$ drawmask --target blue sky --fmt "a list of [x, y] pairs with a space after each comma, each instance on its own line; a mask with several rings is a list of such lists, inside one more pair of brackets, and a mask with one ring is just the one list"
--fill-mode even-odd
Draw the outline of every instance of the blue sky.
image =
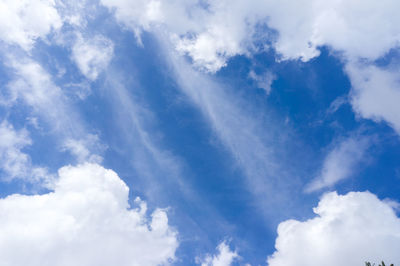
[[363, 265], [364, 261], [400, 263], [400, 257], [396, 248], [400, 246], [399, 192], [400, 186], [400, 87], [398, 77], [400, 32], [398, 28], [397, 1], [388, 0], [379, 4], [372, 1], [280, 1], [258, 0], [246, 1], [150, 0], [53, 1], [47, 0], [23, 1], [0, 0], [0, 215], [0, 260], [9, 265], [262, 265], [280, 266], [301, 265]]

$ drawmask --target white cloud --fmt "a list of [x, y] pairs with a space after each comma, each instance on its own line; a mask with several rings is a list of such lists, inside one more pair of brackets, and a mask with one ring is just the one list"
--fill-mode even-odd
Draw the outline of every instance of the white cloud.
[[[20, 104], [21, 101], [31, 108], [33, 115], [37, 116], [50, 127], [51, 133], [55, 133], [60, 139], [63, 147], [72, 152], [73, 155], [78, 155], [78, 161], [84, 157], [90, 158], [90, 155], [82, 156], [85, 149], [99, 158], [98, 153], [101, 153], [104, 147], [96, 142], [97, 137], [88, 133], [83, 122], [71, 103], [61, 88], [54, 83], [50, 74], [45, 71], [40, 64], [26, 57], [20, 58], [11, 58], [7, 63], [14, 72], [14, 78], [7, 84], [8, 94], [3, 95], [2, 103], [6, 105], [13, 105]], [[81, 153], [77, 153], [78, 143], [82, 146], [80, 149]]]
[[275, 47], [284, 57], [294, 59], [301, 58], [305, 61], [319, 55], [318, 46], [327, 45], [338, 51], [344, 52], [345, 56], [375, 59], [385, 54], [389, 49], [398, 46], [400, 38], [400, 31], [397, 26], [400, 20], [395, 11], [400, 7], [400, 2], [393, 0], [386, 0], [378, 2], [371, 0], [360, 2], [355, 0], [345, 1], [302, 0], [295, 2], [288, 0], [274, 3], [270, 5], [268, 25], [279, 31], [279, 37]]
[[[163, 16], [160, 9], [161, 5], [161, 1], [153, 0], [148, 1], [146, 0], [116, 0], [118, 1], [110, 0], [101, 0], [101, 3], [106, 6], [113, 9], [115, 12], [116, 18], [124, 23], [128, 27], [136, 33], [138, 38], [140, 38], [140, 33], [144, 27], [144, 29], [149, 29], [150, 25], [154, 23], [162, 22]], [[169, 4], [173, 3], [173, 1]]]
[[212, 255], [208, 254], [203, 260], [198, 261], [199, 264], [200, 262], [202, 266], [228, 266], [232, 264], [234, 260], [235, 260], [239, 257], [236, 251], [232, 251], [226, 242], [221, 242], [218, 246], [217, 248], [218, 254]]
[[59, 128], [64, 121], [59, 119], [62, 115], [66, 117], [70, 114], [65, 113], [66, 105], [62, 90], [52, 82], [51, 76], [42, 68], [40, 64], [28, 58], [22, 58], [13, 58], [9, 60], [9, 65], [15, 74], [14, 78], [7, 86], [9, 93], [9, 98], [4, 100], [9, 104], [13, 104], [17, 102], [17, 100], [22, 100], [36, 112], [40, 113], [40, 115], [45, 116], [47, 120], [55, 125], [55, 128]]
[[382, 56], [390, 49], [396, 47], [400, 44], [400, 31], [397, 26], [400, 22], [396, 12], [400, 5], [397, 0], [385, 0], [378, 4], [372, 0], [363, 1], [362, 5], [357, 0], [345, 1], [300, 0], [295, 2], [288, 0], [278, 2], [257, 0], [247, 1], [207, 1], [202, 4], [198, 1], [190, 1], [174, 0], [167, 3], [159, 1], [145, 1], [141, 0], [131, 1], [124, 0], [116, 1], [102, 0], [103, 4], [114, 10], [118, 19], [136, 32], [142, 29], [151, 30], [161, 25], [175, 38], [177, 49], [186, 53], [192, 57], [195, 63], [211, 71], [216, 71], [226, 64], [226, 60], [232, 56], [248, 52], [252, 42], [256, 38], [255, 34], [260, 34], [255, 28], [260, 24], [267, 23], [269, 27], [277, 30], [279, 35], [274, 47], [286, 59], [296, 59], [300, 58], [305, 61], [319, 55], [318, 46], [327, 45], [338, 51], [342, 51], [347, 56], [354, 58], [361, 57], [371, 59], [376, 59]]
[[[292, 178], [291, 182], [287, 182], [288, 175], [286, 169], [279, 169], [282, 164], [278, 161], [283, 158], [277, 154], [285, 152], [274, 148], [276, 148], [278, 142], [285, 138], [285, 130], [279, 130], [279, 137], [275, 137], [278, 131], [274, 125], [266, 129], [267, 119], [261, 122], [249, 109], [246, 102], [232, 94], [228, 87], [218, 83], [210, 75], [194, 70], [189, 63], [180, 56], [181, 50], [176, 51], [177, 43], [188, 38], [197, 38], [199, 33], [209, 26], [211, 22], [216, 24], [215, 28], [223, 27], [217, 33], [225, 36], [217, 36], [216, 42], [219, 43], [219, 38], [236, 38], [236, 35], [224, 30], [225, 26], [232, 30], [236, 29], [245, 34], [253, 34], [252, 30], [243, 29], [236, 17], [245, 19], [239, 12], [254, 8], [243, 2], [235, 2], [229, 3], [222, 1], [214, 2], [184, 1], [179, 5], [180, 1], [162, 2], [158, 8], [163, 15], [142, 27], [134, 15], [129, 17], [129, 8], [135, 9], [140, 7], [133, 5], [146, 3], [139, 1], [111, 1], [103, 0], [102, 2], [115, 12], [116, 17], [126, 26], [135, 31], [136, 27], [154, 32], [159, 41], [160, 47], [179, 88], [188, 99], [198, 106], [215, 135], [237, 163], [234, 167], [240, 167], [246, 178], [245, 182], [248, 190], [254, 193], [258, 206], [266, 216], [272, 210], [264, 207], [268, 205], [290, 200], [289, 187], [298, 181]], [[224, 61], [218, 61], [225, 56], [214, 58], [203, 67], [213, 72], [213, 67]], [[246, 20], [250, 23], [257, 21], [257, 16], [250, 15]], [[227, 42], [231, 45], [239, 47], [235, 40]], [[218, 17], [219, 12], [226, 12], [226, 17]], [[175, 25], [175, 18], [183, 20]], [[280, 194], [273, 193], [279, 186]], [[210, 16], [215, 16], [214, 20], [209, 20]], [[205, 43], [206, 48], [213, 45]], [[229, 13], [233, 8], [235, 12]], [[142, 10], [147, 10], [142, 5]], [[284, 212], [288, 209], [280, 209]], [[225, 6], [228, 10], [224, 11]]]
[[[218, 223], [223, 229], [229, 224], [204, 196], [196, 190], [184, 170], [186, 166], [184, 160], [178, 156], [163, 138], [163, 132], [159, 129], [157, 116], [148, 107], [145, 100], [141, 97], [142, 91], [147, 89], [134, 79], [128, 81], [125, 77], [126, 71], [113, 64], [108, 70], [105, 76], [105, 85], [103, 92], [111, 107], [111, 111], [114, 118], [113, 123], [117, 129], [113, 135], [118, 142], [113, 146], [118, 154], [131, 164], [134, 175], [138, 176], [141, 191], [153, 202], [174, 206], [182, 200], [194, 208], [200, 208], [202, 213], [207, 213], [207, 217], [212, 217], [210, 225], [214, 226]], [[200, 228], [198, 223], [187, 213], [180, 213], [177, 221], [180, 226], [187, 227], [189, 222], [192, 229], [190, 237], [201, 237], [207, 235], [207, 226]], [[129, 69], [128, 73], [137, 72], [135, 68]], [[169, 195], [180, 195], [177, 197]]]
[[400, 80], [398, 71], [391, 69], [384, 69], [369, 65], [367, 66], [359, 64], [348, 64], [346, 70], [350, 78], [353, 87], [352, 94], [352, 105], [355, 111], [361, 115], [362, 117], [371, 119], [377, 122], [386, 121], [400, 134], [400, 107], [399, 103], [400, 99]]
[[158, 201], [164, 195], [160, 192], [164, 189], [170, 190], [171, 185], [189, 201], [195, 198], [199, 199], [195, 191], [191, 189], [189, 184], [183, 177], [183, 161], [159, 141], [162, 133], [156, 129], [156, 124], [155, 117], [151, 110], [144, 106], [138, 95], [128, 89], [131, 86], [140, 88], [140, 84], [129, 85], [125, 84], [122, 76], [116, 73], [120, 70], [111, 69], [106, 77], [107, 99], [110, 101], [117, 125], [121, 140], [124, 140], [124, 147], [120, 151], [128, 152], [130, 160], [134, 168], [140, 177], [144, 179], [147, 186], [144, 192], [154, 200]]
[[249, 77], [255, 81], [257, 86], [260, 88], [264, 89], [267, 94], [269, 94], [270, 93], [272, 88], [271, 89], [272, 84], [276, 78], [276, 75], [273, 73], [269, 71], [265, 71], [267, 72], [261, 74], [257, 74], [255, 71], [251, 70], [249, 73]]
[[[117, 19], [139, 35], [142, 29], [160, 34], [160, 30], [170, 36], [176, 50], [191, 57], [196, 67], [213, 73], [226, 65], [229, 58], [236, 55], [251, 53], [254, 49], [254, 40], [264, 39], [257, 27], [266, 23], [271, 28], [277, 31], [277, 39], [272, 41], [272, 45], [283, 60], [298, 59], [306, 61], [319, 55], [319, 46], [327, 46], [339, 53], [345, 61], [363, 58], [373, 61], [385, 55], [390, 49], [400, 47], [400, 18], [396, 12], [400, 7], [400, 2], [395, 0], [384, 0], [379, 2], [368, 0], [361, 2], [356, 0], [344, 1], [303, 0], [295, 1], [288, 0], [280, 1], [267, 0], [237, 1], [189, 1], [177, 0], [165, 2], [157, 1], [130, 1], [124, 0], [116, 1], [102, 0], [102, 3], [115, 11]], [[353, 66], [348, 66], [348, 71], [359, 97], [353, 100], [355, 111], [366, 118], [383, 119], [387, 121], [399, 131], [397, 111], [390, 111], [389, 108], [379, 107], [377, 103], [372, 104], [373, 109], [366, 106], [367, 111], [356, 102], [371, 95], [372, 91], [377, 92], [381, 86], [376, 86], [373, 81], [361, 85], [373, 86], [377, 89], [367, 89], [363, 92], [356, 76], [364, 75], [366, 70], [356, 75]], [[384, 85], [390, 85], [379, 96], [380, 106], [390, 106], [399, 99], [397, 85], [384, 80]], [[390, 71], [384, 74], [386, 70], [375, 68], [376, 76], [396, 74]], [[389, 93], [393, 98], [386, 97]]]
[[0, 125], [0, 146], [1, 168], [8, 174], [10, 179], [11, 179], [17, 176], [24, 176], [27, 171], [27, 166], [30, 160], [29, 156], [20, 150], [26, 146], [28, 146], [32, 143], [27, 131], [23, 129], [19, 131], [15, 131], [12, 125], [10, 125], [7, 121], [3, 121]]
[[259, 1], [254, 1], [255, 5], [244, 1], [209, 1], [202, 3], [196, 0], [185, 1], [181, 0], [176, 0], [167, 2], [157, 1], [127, 1], [123, 0], [117, 1], [102, 0], [102, 3], [115, 11], [117, 19], [133, 30], [138, 35], [142, 29], [152, 31], [160, 28], [165, 29], [175, 46], [177, 51], [188, 55], [193, 59], [194, 65], [201, 69], [212, 72], [218, 71], [221, 67], [225, 66], [228, 59], [233, 56], [239, 54], [245, 54], [248, 50], [249, 42], [253, 36], [255, 24], [258, 22], [258, 14], [261, 9], [257, 9]]
[[88, 79], [93, 80], [97, 79], [99, 74], [106, 69], [113, 55], [113, 43], [108, 39], [100, 35], [97, 35], [92, 38], [88, 39], [83, 38], [79, 33], [77, 39], [72, 48], [72, 58], [76, 63], [79, 69]]
[[101, 163], [103, 159], [101, 156], [92, 153], [93, 150], [101, 151], [105, 149], [104, 145], [101, 145], [98, 136], [89, 134], [83, 139], [75, 139], [67, 138], [62, 145], [62, 149], [69, 152], [76, 157], [77, 161], [81, 163], [86, 162]]
[[165, 211], [158, 209], [153, 212], [150, 219], [146, 213], [146, 203], [137, 200], [141, 207], [131, 210], [128, 201], [128, 195], [129, 189], [116, 173], [95, 164], [86, 164], [75, 167], [69, 166], [59, 169], [59, 178], [56, 182], [54, 192], [41, 195], [28, 196], [15, 194], [0, 200], [0, 259], [5, 266], [24, 265], [40, 266], [51, 265], [101, 266], [118, 265], [160, 265], [174, 259], [174, 254], [178, 244], [175, 232], [169, 227], [167, 215]]
[[400, 243], [400, 219], [396, 215], [392, 207], [369, 192], [351, 192], [345, 195], [338, 195], [334, 192], [325, 194], [314, 211], [318, 216], [303, 222], [293, 220], [289, 220], [281, 223], [278, 228], [278, 235], [275, 246], [277, 251], [267, 259], [269, 266], [310, 266], [363, 265], [365, 261], [376, 262], [383, 261], [397, 265], [400, 261], [400, 254], [398, 250]]
[[[244, 174], [247, 188], [255, 197], [258, 205], [267, 216], [272, 210], [264, 206], [290, 201], [289, 188], [296, 180], [292, 177], [288, 183], [288, 176], [284, 169], [280, 168], [281, 162], [277, 161], [283, 158], [278, 154], [277, 143], [280, 139], [274, 138], [279, 125], [274, 124], [266, 130], [260, 120], [245, 107], [246, 103], [231, 93], [228, 88], [214, 80], [209, 75], [196, 71], [174, 51], [166, 49], [165, 54], [168, 58], [170, 65], [179, 88], [199, 109], [220, 142], [231, 155]], [[285, 137], [286, 132], [283, 128], [279, 132], [281, 139]], [[279, 187], [280, 193], [274, 193]]]
[[213, 72], [217, 71], [226, 64], [227, 59], [235, 55], [247, 53], [252, 48], [252, 43], [259, 33], [256, 29], [258, 25], [267, 23], [269, 27], [277, 30], [279, 35], [274, 47], [286, 59], [296, 59], [300, 58], [305, 61], [319, 55], [318, 46], [327, 45], [338, 51], [342, 51], [348, 56], [375, 59], [383, 55], [390, 49], [399, 45], [400, 31], [397, 26], [400, 20], [395, 11], [400, 7], [397, 0], [386, 0], [378, 4], [372, 0], [364, 1], [361, 6], [358, 0], [342, 1], [302, 0], [294, 2], [289, 0], [276, 2], [271, 0], [265, 1], [258, 0], [246, 1], [206, 1], [202, 4], [198, 1], [188, 1], [176, 0], [167, 2], [155, 1], [128, 1], [124, 0], [116, 1], [102, 0], [103, 4], [115, 10], [117, 18], [126, 25], [137, 32], [142, 29], [150, 30], [161, 25], [175, 38], [177, 49], [191, 56], [195, 64]]
[[16, 178], [21, 179], [32, 183], [43, 182], [44, 185], [50, 185], [52, 177], [47, 172], [45, 168], [33, 166], [29, 155], [23, 152], [22, 149], [32, 144], [32, 141], [26, 129], [15, 130], [13, 126], [5, 120], [0, 123], [0, 167], [3, 172], [2, 180], [6, 181], [10, 181]]
[[365, 154], [371, 143], [369, 138], [356, 135], [343, 140], [336, 144], [332, 150], [326, 156], [319, 176], [306, 187], [306, 191], [310, 192], [327, 187], [331, 187], [341, 180], [351, 177], [357, 167], [365, 158]]
[[328, 115], [332, 114], [339, 110], [342, 106], [348, 103], [348, 99], [347, 95], [345, 96], [341, 96], [337, 97], [334, 101], [332, 101], [329, 107], [326, 112], [327, 116]]
[[[308, 1], [304, 0], [295, 2], [287, 0], [276, 2], [271, 11], [268, 25], [279, 32], [279, 37], [275, 45], [277, 52], [282, 54], [284, 59], [301, 59], [305, 61], [319, 55], [318, 47], [325, 45], [338, 52], [346, 64], [346, 71], [353, 86], [352, 97], [351, 101], [355, 112], [365, 118], [369, 118], [376, 121], [385, 120], [399, 133], [400, 129], [399, 111], [397, 103], [400, 99], [398, 81], [396, 77], [400, 73], [396, 70], [379, 68], [368, 64], [385, 55], [392, 49], [398, 48], [400, 44], [400, 28], [396, 25], [400, 24], [400, 17], [395, 13], [400, 7], [400, 2], [395, 0], [386, 0], [377, 2], [372, 0], [362, 1], [326, 1], [318, 0]], [[363, 63], [353, 63], [362, 58]]]
[[9, 44], [16, 44], [27, 50], [31, 49], [36, 39], [46, 36], [49, 33], [54, 29], [59, 29], [62, 25], [62, 21], [55, 7], [55, 2], [52, 0], [37, 0], [33, 1], [29, 0], [20, 0], [16, 1], [12, 0], [0, 0], [0, 39]]

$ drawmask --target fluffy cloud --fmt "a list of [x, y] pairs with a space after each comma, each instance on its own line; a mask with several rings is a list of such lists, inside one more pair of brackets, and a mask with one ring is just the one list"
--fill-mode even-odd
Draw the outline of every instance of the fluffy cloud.
[[0, 167], [3, 173], [2, 179], [5, 181], [11, 181], [12, 179], [19, 178], [32, 183], [44, 181], [48, 186], [51, 181], [51, 177], [45, 168], [35, 167], [32, 165], [30, 156], [22, 151], [23, 148], [32, 144], [32, 143], [27, 130], [23, 129], [19, 130], [15, 130], [13, 126], [5, 120], [0, 124]]
[[157, 1], [143, 1], [139, 0], [133, 1], [128, 1], [124, 0], [116, 1], [102, 0], [102, 3], [115, 11], [117, 19], [133, 30], [138, 36], [142, 30], [156, 31], [160, 29], [165, 29], [175, 46], [176, 50], [191, 57], [195, 66], [206, 71], [215, 72], [225, 65], [227, 60], [234, 55], [246, 53], [254, 32], [254, 27], [258, 22], [260, 9], [258, 8], [260, 1], [254, 1], [254, 5], [244, 1], [202, 1], [192, 0], [188, 1], [180, 0], [176, 0], [167, 2]]
[[[247, 51], [246, 42], [250, 41], [252, 37], [254, 22], [252, 18], [256, 16], [256, 10], [244, 1], [239, 1], [234, 3], [226, 1], [211, 2], [208, 2], [207, 16], [205, 20], [200, 22], [205, 23], [204, 28], [197, 30], [193, 36], [189, 34], [180, 38], [176, 45], [177, 50], [190, 56], [197, 67], [202, 68], [211, 72], [215, 72], [226, 65], [227, 60], [234, 55], [243, 54]], [[187, 33], [191, 33], [194, 29], [187, 29]]]
[[75, 62], [82, 73], [84, 75], [91, 80], [95, 80], [101, 72], [105, 70], [111, 59], [113, 55], [113, 43], [108, 39], [100, 35], [98, 35], [90, 39], [84, 39], [82, 36], [78, 35], [77, 40], [72, 48], [72, 57]]
[[[395, 68], [389, 70], [374, 66], [373, 62], [386, 54], [392, 49], [398, 49], [400, 42], [400, 30], [398, 26], [400, 19], [395, 10], [400, 9], [400, 2], [393, 0], [386, 0], [378, 2], [372, 0], [362, 1], [323, 1], [319, 0], [307, 1], [296, 1], [295, 5], [290, 0], [275, 2], [268, 25], [279, 32], [279, 37], [275, 45], [277, 52], [281, 54], [284, 59], [301, 59], [305, 61], [319, 55], [318, 47], [326, 45], [340, 54], [342, 58], [347, 65], [345, 69], [353, 86], [352, 97], [352, 106], [356, 113], [365, 118], [369, 118], [376, 121], [385, 120], [399, 133], [400, 125], [398, 113], [400, 111], [396, 103], [400, 100], [399, 87], [397, 77], [399, 73]], [[355, 63], [361, 59], [362, 63]]]
[[177, 49], [185, 52], [191, 56], [196, 64], [200, 64], [211, 71], [215, 71], [224, 66], [228, 57], [247, 52], [257, 32], [256, 26], [267, 23], [269, 27], [278, 31], [279, 36], [274, 45], [277, 51], [286, 59], [296, 59], [300, 58], [305, 61], [319, 55], [318, 46], [327, 45], [352, 57], [365, 57], [371, 59], [376, 59], [383, 55], [390, 49], [398, 45], [400, 38], [400, 31], [397, 26], [400, 21], [395, 11], [400, 7], [398, 2], [394, 0], [386, 0], [378, 4], [372, 0], [364, 1], [361, 6], [359, 1], [341, 1], [303, 0], [294, 2], [289, 0], [281, 1], [263, 1], [259, 0], [245, 1], [189, 1], [175, 0], [167, 3], [159, 1], [130, 1], [124, 0], [116, 1], [102, 0], [102, 4], [115, 9], [117, 18], [128, 26], [136, 30], [140, 28], [150, 30], [152, 26], [164, 25], [169, 33], [178, 37]]
[[370, 0], [361, 2], [356, 0], [346, 1], [301, 0], [295, 2], [287, 0], [273, 3], [270, 10], [268, 25], [279, 31], [279, 37], [274, 47], [286, 58], [309, 60], [309, 59], [319, 55], [318, 46], [327, 45], [337, 51], [341, 51], [348, 57], [358, 57], [376, 59], [382, 56], [390, 49], [397, 46], [400, 40], [400, 29], [396, 26], [400, 21], [394, 10], [400, 8], [400, 2], [393, 0], [376, 1]]
[[[228, 59], [235, 55], [251, 53], [254, 49], [254, 40], [268, 40], [257, 28], [263, 24], [277, 31], [277, 38], [269, 41], [283, 60], [299, 59], [306, 61], [318, 56], [320, 46], [327, 46], [341, 55], [345, 62], [357, 60], [361, 58], [371, 62], [385, 55], [390, 49], [399, 47], [400, 41], [400, 18], [396, 12], [400, 7], [400, 3], [395, 0], [386, 0], [378, 2], [371, 0], [366, 0], [361, 3], [357, 0], [343, 1], [303, 0], [295, 1], [287, 0], [281, 1], [263, 0], [241, 1], [189, 1], [177, 0], [165, 2], [160, 1], [124, 0], [114, 1], [102, 0], [103, 4], [115, 11], [116, 18], [139, 35], [142, 29], [169, 35], [176, 50], [191, 57], [194, 65], [198, 68], [214, 73], [226, 65]], [[355, 112], [366, 118], [383, 119], [399, 130], [397, 111], [392, 111], [385, 107], [399, 100], [397, 85], [387, 81], [377, 86], [378, 76], [389, 75], [392, 82], [399, 71], [388, 72], [375, 67], [361, 70], [358, 74], [356, 69], [350, 65], [347, 69], [354, 87], [356, 98], [352, 100]], [[362, 105], [373, 93], [377, 93], [381, 86], [387, 86], [379, 96], [379, 103], [372, 104], [375, 109]], [[369, 71], [377, 80], [360, 82], [359, 77], [364, 76]], [[389, 93], [393, 98], [386, 97]], [[372, 73], [371, 68], [377, 70]]]
[[128, 188], [122, 180], [112, 171], [95, 164], [86, 164], [75, 167], [69, 166], [59, 169], [59, 178], [56, 183], [54, 191], [47, 194], [30, 196], [16, 194], [0, 200], [0, 259], [5, 266], [22, 265], [72, 265], [83, 266], [94, 265], [98, 266], [105, 265], [158, 265], [174, 259], [174, 254], [178, 244], [175, 232], [168, 226], [168, 219], [165, 211], [158, 209], [153, 212], [150, 219], [146, 214], [146, 204], [137, 199], [140, 207], [136, 209], [130, 209], [128, 202]]
[[52, 0], [37, 0], [33, 1], [29, 0], [21, 0], [17, 1], [11, 0], [0, 0], [0, 39], [9, 44], [16, 44], [26, 50], [31, 49], [36, 39], [46, 36], [53, 29], [59, 29], [62, 25], [62, 21], [55, 7], [55, 2]]
[[293, 265], [304, 266], [324, 265], [328, 266], [345, 265], [362, 265], [364, 261], [379, 262], [383, 260], [395, 264], [400, 263], [400, 256], [398, 249], [400, 242], [400, 220], [390, 205], [368, 192], [351, 192], [346, 195], [339, 195], [334, 192], [324, 195], [314, 211], [318, 216], [309, 220], [302, 222], [294, 220], [289, 220], [281, 223], [278, 228], [278, 235], [275, 246], [277, 251], [267, 259], [270, 266], [289, 266]]
[[352, 105], [355, 111], [363, 117], [371, 119], [377, 122], [386, 121], [400, 134], [400, 105], [398, 104], [400, 100], [400, 87], [399, 72], [393, 69], [382, 69], [372, 65], [365, 66], [365, 65], [351, 63], [347, 65], [346, 70], [349, 75], [353, 87], [352, 96]]
[[326, 187], [330, 187], [339, 181], [350, 177], [354, 173], [354, 169], [356, 169], [358, 164], [363, 160], [366, 151], [370, 145], [370, 139], [356, 135], [343, 140], [336, 144], [334, 148], [329, 152], [324, 161], [320, 175], [307, 186], [306, 191], [311, 192]]
[[203, 260], [198, 262], [203, 266], [228, 266], [232, 264], [232, 262], [238, 258], [238, 254], [230, 249], [230, 247], [225, 243], [227, 242], [223, 242], [218, 245], [217, 249], [219, 253], [213, 256], [211, 255], [207, 255]]

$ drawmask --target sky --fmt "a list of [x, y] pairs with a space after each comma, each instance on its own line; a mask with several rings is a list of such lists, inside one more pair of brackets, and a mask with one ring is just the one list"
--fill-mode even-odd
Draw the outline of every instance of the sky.
[[400, 264], [400, 53], [399, 2], [395, 0], [295, 0], [169, 0], [0, 0], [0, 261], [3, 266], [31, 266], [187, 265], [218, 266], [238, 265], [303, 266], [365, 265], [366, 261]]

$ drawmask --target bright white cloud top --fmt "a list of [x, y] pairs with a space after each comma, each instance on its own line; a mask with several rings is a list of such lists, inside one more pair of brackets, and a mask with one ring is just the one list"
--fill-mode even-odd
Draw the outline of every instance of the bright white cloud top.
[[228, 266], [232, 264], [239, 257], [236, 251], [232, 251], [229, 246], [226, 242], [221, 242], [218, 246], [217, 248], [218, 254], [212, 255], [208, 254], [203, 260], [198, 260], [201, 264], [201, 266]]
[[288, 265], [309, 266], [324, 265], [328, 266], [345, 265], [363, 265], [364, 261], [379, 262], [383, 260], [387, 262], [398, 263], [400, 259], [398, 248], [400, 244], [400, 220], [391, 206], [387, 203], [378, 199], [375, 195], [368, 192], [351, 192], [343, 196], [333, 192], [324, 195], [314, 211], [319, 216], [302, 222], [294, 220], [289, 220], [281, 223], [278, 228], [278, 236], [276, 240], [276, 252], [268, 258], [268, 265], [273, 266], [284, 266]]
[[[177, 50], [191, 57], [195, 66], [206, 71], [216, 72], [226, 65], [228, 59], [236, 55], [250, 54], [259, 49], [254, 46], [254, 41], [270, 39], [271, 45], [282, 56], [281, 60], [298, 60], [307, 61], [320, 55], [319, 47], [324, 46], [330, 47], [346, 63], [352, 64], [361, 59], [366, 59], [367, 64], [373, 64], [374, 60], [380, 58], [400, 44], [399, 18], [395, 10], [400, 8], [398, 1], [392, 0], [377, 3], [371, 0], [365, 1], [361, 4], [357, 1], [324, 1], [320, 0], [284, 1], [220, 1], [206, 2], [203, 6], [196, 1], [176, 0], [168, 3], [157, 1], [113, 1], [103, 0], [102, 3], [114, 10], [117, 19], [135, 31], [138, 36], [142, 30], [160, 32], [160, 28], [166, 30]], [[367, 107], [359, 102], [365, 101], [379, 87], [373, 86], [375, 78], [392, 73], [380, 68], [368, 67], [371, 72], [371, 80], [360, 79], [365, 71], [349, 66], [348, 71], [356, 93], [353, 103], [354, 110], [366, 118], [383, 119], [393, 125], [396, 130], [400, 127], [397, 114], [400, 111], [396, 108], [389, 115], [387, 109]], [[378, 98], [379, 105], [391, 104], [392, 99], [400, 100], [397, 94], [398, 86], [397, 82], [392, 82], [383, 88], [386, 92]], [[267, 33], [257, 30], [257, 27], [265, 24], [278, 33], [276, 40]], [[387, 94], [396, 97], [390, 99]], [[146, 10], [138, 14], [138, 10]]]
[[52, 31], [59, 29], [62, 25], [62, 20], [57, 12], [55, 0], [37, 0], [33, 1], [27, 0], [16, 1], [10, 0], [2, 0], [0, 3], [0, 39], [11, 45], [16, 44], [27, 50], [31, 49], [35, 43], [36, 39], [44, 37]]
[[174, 254], [178, 245], [176, 232], [168, 225], [167, 213], [159, 208], [151, 214], [151, 218], [147, 215], [146, 204], [138, 199], [135, 201], [141, 206], [135, 209], [131, 209], [128, 202], [128, 195], [129, 189], [116, 173], [95, 164], [85, 164], [75, 167], [69, 166], [59, 169], [59, 178], [56, 182], [54, 192], [38, 195], [28, 196], [15, 194], [0, 200], [0, 259], [3, 265], [9, 266], [22, 265], [42, 266], [47, 265], [107, 266], [112, 265], [158, 265], [174, 259]]

